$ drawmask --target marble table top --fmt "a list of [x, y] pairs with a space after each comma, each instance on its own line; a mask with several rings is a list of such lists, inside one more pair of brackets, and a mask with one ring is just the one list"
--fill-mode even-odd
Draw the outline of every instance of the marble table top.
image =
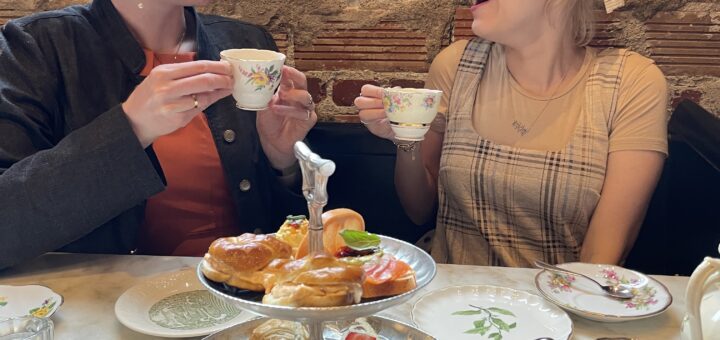
[[[185, 257], [166, 257], [123, 255], [53, 254], [45, 255], [21, 266], [0, 272], [0, 285], [17, 285], [38, 284], [47, 286], [64, 296], [64, 303], [52, 317], [55, 324], [55, 339], [151, 339], [155, 338], [132, 331], [121, 324], [114, 315], [114, 304], [118, 297], [129, 288], [156, 274], [175, 271], [185, 267], [195, 267], [200, 259]], [[636, 339], [679, 339], [681, 323], [685, 308], [684, 293], [688, 277], [653, 276], [668, 288], [674, 299], [673, 303], [665, 313], [651, 318], [623, 323], [605, 323], [590, 321], [571, 315], [575, 330], [573, 339], [591, 339], [621, 337]], [[433, 282], [409, 302], [385, 311], [380, 314], [412, 325], [411, 312], [414, 302], [427, 292], [452, 285], [464, 285], [489, 284], [530, 291], [537, 294], [533, 281], [538, 270], [531, 269], [448, 265], [438, 265], [438, 272]]]

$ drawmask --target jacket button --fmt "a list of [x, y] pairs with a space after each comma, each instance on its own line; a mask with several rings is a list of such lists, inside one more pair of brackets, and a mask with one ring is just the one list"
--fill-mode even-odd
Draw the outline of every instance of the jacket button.
[[132, 250], [131, 249], [129, 253], [131, 254], [129, 255], [135, 255], [137, 253], [138, 249], [136, 248]]
[[246, 192], [250, 190], [251, 188], [251, 183], [249, 180], [245, 179], [244, 179], [240, 182], [239, 187], [239, 188], [242, 192]]
[[230, 143], [234, 142], [236, 138], [236, 134], [234, 130], [228, 129], [223, 132], [223, 137], [225, 141], [225, 142]]

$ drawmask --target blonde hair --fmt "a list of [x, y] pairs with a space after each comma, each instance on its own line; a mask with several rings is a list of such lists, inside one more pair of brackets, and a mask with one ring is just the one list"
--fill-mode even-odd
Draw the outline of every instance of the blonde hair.
[[568, 22], [568, 30], [573, 34], [573, 40], [577, 46], [585, 46], [590, 43], [594, 36], [594, 23], [593, 0], [568, 0], [568, 8], [566, 13]]
[[575, 44], [580, 47], [588, 45], [594, 37], [594, 23], [593, 0], [551, 0], [546, 3], [546, 11], [551, 7], [555, 7], [555, 9], [560, 10], [565, 20], [566, 25], [565, 29], [572, 34], [572, 39]]

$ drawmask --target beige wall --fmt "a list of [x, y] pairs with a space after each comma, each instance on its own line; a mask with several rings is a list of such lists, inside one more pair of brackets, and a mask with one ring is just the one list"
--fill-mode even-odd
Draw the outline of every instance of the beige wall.
[[[462, 9], [470, 0], [266, 0], [260, 1], [218, 0], [201, 11], [237, 18], [269, 27], [291, 64], [308, 73], [311, 90], [318, 104], [319, 112], [323, 120], [356, 121], [351, 102], [361, 84], [368, 82], [384, 85], [421, 86], [429, 64], [441, 48], [454, 40], [470, 36], [468, 26], [471, 21], [466, 10]], [[720, 0], [689, 1], [685, 0], [630, 0], [625, 9], [610, 16], [598, 11], [598, 34], [595, 44], [599, 46], [626, 46], [656, 60], [668, 77], [674, 102], [684, 97], [692, 99], [720, 117]], [[42, 10], [47, 10], [88, 1], [72, 0], [0, 0], [0, 21]]]

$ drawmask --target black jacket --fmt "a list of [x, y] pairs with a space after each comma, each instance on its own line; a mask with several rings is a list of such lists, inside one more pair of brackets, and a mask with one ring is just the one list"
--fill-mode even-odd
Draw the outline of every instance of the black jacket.
[[[135, 249], [137, 230], [143, 219], [145, 200], [165, 188], [162, 171], [151, 148], [144, 150], [138, 142], [120, 105], [143, 79], [139, 75], [145, 64], [144, 53], [109, 0], [95, 0], [91, 4], [42, 13], [7, 22], [0, 35], [0, 269], [52, 250], [112, 253], [128, 253]], [[239, 217], [241, 231], [274, 230], [286, 215], [304, 209], [304, 199], [283, 186], [271, 168], [260, 146], [255, 125], [255, 113], [237, 109], [231, 96], [214, 104], [205, 111], [228, 181]], [[195, 20], [199, 59], [219, 60], [219, 51], [230, 48], [250, 48], [277, 49], [272, 37], [262, 28], [230, 19], [199, 14], [188, 8]], [[250, 180], [250, 190], [239, 190], [239, 182]]]

